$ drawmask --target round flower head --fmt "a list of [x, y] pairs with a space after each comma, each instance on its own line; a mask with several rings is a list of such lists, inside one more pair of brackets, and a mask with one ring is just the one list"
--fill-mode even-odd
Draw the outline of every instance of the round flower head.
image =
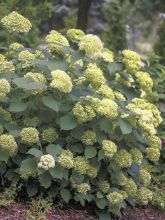
[[88, 145], [92, 145], [96, 143], [97, 142], [96, 137], [96, 133], [90, 130], [87, 130], [87, 132], [86, 130], [81, 138], [81, 140], [84, 144]]
[[126, 99], [124, 95], [120, 92], [118, 91], [114, 91], [114, 95], [117, 100], [122, 101], [126, 101]]
[[13, 136], [8, 134], [2, 134], [0, 137], [0, 148], [5, 151], [8, 151], [10, 154], [11, 155], [15, 154], [17, 150], [18, 147], [16, 142]]
[[1, 19], [1, 22], [4, 28], [9, 32], [16, 32], [20, 33], [29, 32], [29, 30], [30, 30], [32, 26], [29, 20], [24, 17], [16, 12], [14, 10], [13, 12]]
[[72, 41], [80, 41], [85, 35], [85, 33], [80, 29], [69, 29], [66, 34], [67, 38]]
[[30, 145], [33, 144], [37, 143], [39, 140], [39, 134], [36, 128], [30, 127], [26, 127], [28, 128], [23, 128], [20, 133], [21, 139], [22, 141]]
[[14, 73], [15, 69], [15, 68], [12, 61], [3, 60], [5, 61], [1, 60], [3, 61], [0, 60], [0, 75], [2, 73], [9, 74]]
[[52, 71], [51, 74], [53, 79], [50, 85], [51, 87], [56, 89], [60, 91], [60, 92], [69, 93], [72, 91], [73, 84], [72, 83], [70, 76], [65, 72], [61, 70], [54, 70], [56, 71]]
[[128, 178], [121, 172], [119, 175], [119, 185], [121, 186], [125, 186], [127, 184]]
[[115, 98], [113, 91], [109, 86], [105, 85], [101, 85], [97, 91], [97, 93], [101, 95], [105, 98], [111, 99], [114, 100]]
[[153, 136], [148, 135], [146, 136], [145, 136], [148, 141], [148, 145], [151, 146], [153, 146], [155, 148], [161, 149], [161, 139], [157, 136], [151, 135]]
[[151, 180], [151, 176], [149, 172], [146, 170], [145, 169], [141, 169], [139, 173], [139, 178], [141, 182], [144, 186], [146, 186], [150, 185]]
[[35, 171], [30, 170], [26, 170], [24, 171], [20, 171], [20, 178], [25, 179], [23, 180], [28, 180], [28, 178], [33, 177], [33, 178], [37, 178], [38, 173]]
[[60, 53], [62, 52], [62, 48], [65, 46], [69, 46], [69, 43], [67, 39], [60, 33], [54, 30], [52, 30], [46, 37], [46, 42], [50, 44], [48, 44], [48, 49], [51, 51], [56, 51], [54, 52]]
[[117, 103], [112, 100], [108, 99], [102, 99], [97, 107], [97, 111], [100, 115], [104, 115], [106, 117], [110, 119], [116, 119], [118, 115], [118, 107]]
[[7, 111], [1, 107], [0, 108], [0, 117], [2, 117], [4, 121], [9, 122], [11, 122], [12, 121], [11, 114]]
[[85, 71], [85, 75], [90, 84], [95, 88], [97, 88], [101, 86], [101, 85], [106, 83], [106, 80], [101, 69], [96, 66], [98, 65], [94, 64], [88, 64], [87, 69]]
[[0, 97], [5, 97], [10, 91], [10, 86], [9, 82], [5, 79], [0, 79]]
[[89, 167], [86, 173], [86, 175], [90, 177], [91, 178], [96, 178], [98, 173], [98, 172], [97, 168], [94, 167], [89, 165]]
[[143, 158], [143, 156], [140, 150], [136, 148], [132, 148], [130, 151], [130, 152], [132, 156], [133, 163], [137, 165], [141, 165]]
[[104, 48], [103, 48], [99, 56], [100, 57], [106, 62], [108, 63], [112, 63], [114, 60], [114, 56], [112, 52], [113, 51], [108, 50], [110, 49]]
[[96, 114], [92, 107], [90, 105], [82, 106], [80, 102], [77, 102], [74, 107], [73, 109], [73, 113], [76, 117], [79, 122], [79, 123], [83, 123], [91, 120], [96, 116]]
[[132, 158], [131, 154], [127, 151], [123, 149], [122, 149], [118, 151], [117, 151], [115, 155], [115, 161], [118, 166], [122, 168], [130, 167], [132, 163]]
[[2, 125], [0, 125], [0, 135], [2, 135], [4, 131], [4, 129]]
[[82, 183], [78, 185], [77, 185], [76, 189], [77, 187], [77, 192], [81, 193], [86, 195], [89, 190], [90, 192], [90, 185], [87, 183]]
[[95, 58], [99, 56], [99, 54], [101, 51], [103, 47], [103, 45], [99, 37], [91, 34], [87, 34], [89, 35], [86, 35], [80, 40], [79, 45], [79, 49], [85, 51], [86, 55], [90, 57]]
[[85, 157], [81, 156], [76, 156], [78, 157], [74, 158], [74, 169], [80, 174], [86, 174], [87, 171], [89, 167], [89, 164]]
[[19, 62], [20, 60], [21, 62], [21, 67], [24, 68], [31, 66], [33, 66], [33, 62], [35, 59], [35, 54], [33, 54], [29, 51], [27, 50], [23, 50], [25, 51], [21, 51], [18, 55]]
[[153, 87], [153, 81], [149, 74], [146, 72], [140, 71], [136, 73], [137, 80], [140, 85], [140, 87], [143, 91], [147, 92], [151, 92]]
[[98, 185], [100, 190], [104, 193], [108, 193], [109, 189], [110, 189], [110, 185], [108, 181], [105, 180], [105, 181], [98, 182], [100, 183]]
[[55, 129], [51, 127], [50, 128], [44, 129], [42, 133], [42, 139], [47, 142], [49, 143], [53, 143], [54, 141], [58, 139], [58, 135]]
[[54, 168], [55, 166], [55, 161], [53, 157], [49, 154], [45, 155], [42, 155], [40, 158], [40, 160], [38, 164], [38, 168], [42, 169], [46, 171], [50, 169], [50, 168]]
[[5, 61], [5, 59], [6, 59], [4, 55], [0, 54], [0, 62]]
[[152, 200], [153, 194], [150, 190], [144, 187], [140, 188], [137, 192], [137, 199], [138, 203], [142, 205], [146, 205]]
[[134, 179], [128, 178], [130, 179], [127, 179], [125, 186], [124, 184], [124, 189], [126, 192], [128, 196], [132, 197], [136, 196], [137, 190], [137, 186], [133, 180]]
[[160, 156], [160, 150], [158, 148], [150, 147], [148, 149], [147, 147], [145, 151], [149, 160], [155, 162], [159, 160]]
[[111, 141], [107, 140], [103, 140], [102, 145], [102, 147], [104, 151], [104, 155], [107, 157], [113, 157], [113, 156], [117, 151], [117, 146]]
[[123, 53], [123, 63], [124, 63], [126, 68], [128, 72], [132, 74], [133, 73], [134, 73], [138, 70], [140, 69], [141, 60], [139, 55], [135, 52], [130, 50], [123, 50], [122, 55]]
[[110, 204], [115, 205], [122, 203], [124, 198], [123, 196], [124, 195], [119, 192], [112, 192], [108, 194], [107, 197], [108, 200]]
[[15, 42], [11, 44], [10, 43], [9, 49], [16, 50], [21, 49], [19, 48], [24, 48], [24, 46], [22, 44]]
[[58, 162], [61, 166], [66, 168], [69, 169], [73, 168], [74, 166], [74, 158], [72, 152], [68, 150], [63, 150], [59, 157], [58, 158]]

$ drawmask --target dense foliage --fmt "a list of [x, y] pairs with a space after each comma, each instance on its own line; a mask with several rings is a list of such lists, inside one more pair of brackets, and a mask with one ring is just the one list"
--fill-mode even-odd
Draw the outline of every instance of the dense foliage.
[[[0, 120], [1, 124], [0, 129], [0, 170], [2, 178], [7, 179], [14, 183], [23, 183], [29, 196], [33, 196], [42, 193], [49, 196], [62, 198], [66, 202], [72, 200], [79, 201], [83, 206], [87, 202], [94, 202], [101, 211], [100, 215], [104, 220], [108, 213], [119, 214], [121, 208], [125, 207], [126, 203], [146, 205], [152, 200], [152, 192], [149, 188], [151, 177], [147, 167], [150, 164], [154, 165], [159, 159], [161, 142], [157, 135], [157, 128], [162, 121], [159, 110], [151, 101], [153, 82], [149, 74], [141, 66], [141, 60], [138, 54], [129, 50], [124, 50], [119, 58], [114, 57], [113, 53], [104, 47], [99, 37], [91, 34], [85, 35], [81, 30], [71, 29], [66, 32], [66, 37], [53, 29], [45, 38], [45, 45], [37, 50], [26, 48], [17, 42], [10, 44], [6, 53], [0, 55]], [[9, 36], [16, 32], [28, 32], [31, 27], [31, 23], [17, 12], [13, 12], [1, 20], [2, 25]]]

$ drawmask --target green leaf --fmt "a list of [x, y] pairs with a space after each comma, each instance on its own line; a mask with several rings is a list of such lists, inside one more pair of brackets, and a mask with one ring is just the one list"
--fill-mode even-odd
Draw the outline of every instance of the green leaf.
[[118, 121], [118, 123], [123, 134], [128, 134], [132, 132], [132, 128], [128, 122], [126, 120], [119, 118]]
[[63, 169], [61, 166], [57, 165], [56, 164], [55, 168], [50, 169], [49, 172], [53, 178], [59, 179], [62, 180], [63, 176], [64, 167]]
[[9, 152], [4, 151], [0, 149], [0, 161], [3, 161], [7, 163], [7, 162], [9, 158], [10, 157]]
[[55, 100], [53, 96], [44, 96], [42, 99], [43, 104], [49, 108], [57, 112], [58, 112], [59, 108], [59, 103], [56, 99]]
[[111, 121], [105, 118], [103, 118], [99, 121], [100, 129], [105, 132], [109, 132], [112, 128], [112, 124]]
[[102, 199], [104, 196], [100, 191], [97, 191], [97, 198]]
[[123, 68], [124, 67], [122, 63], [112, 62], [114, 63], [111, 63], [108, 67], [110, 74], [111, 74], [121, 71]]
[[62, 130], [71, 130], [75, 128], [78, 124], [76, 119], [75, 116], [71, 115], [72, 114], [68, 114], [63, 116], [59, 119], [59, 123]]
[[36, 171], [37, 167], [37, 163], [33, 158], [30, 158], [26, 159], [21, 162], [20, 171], [24, 172], [29, 171]]
[[22, 112], [26, 110], [28, 105], [25, 103], [21, 101], [17, 101], [19, 102], [14, 102], [10, 103], [9, 107], [9, 111], [12, 112]]
[[101, 209], [104, 209], [106, 207], [107, 203], [105, 199], [97, 199], [96, 202], [97, 207]]
[[47, 172], [44, 173], [39, 176], [39, 180], [42, 187], [43, 186], [45, 188], [49, 188], [51, 185], [51, 175]]
[[43, 89], [47, 88], [45, 84], [32, 81], [30, 78], [21, 77], [23, 78], [17, 78], [13, 80], [18, 87], [21, 88], [29, 90], [38, 89]]
[[36, 157], [41, 157], [43, 154], [41, 151], [36, 148], [32, 148], [26, 153], [29, 154], [30, 154]]
[[111, 220], [111, 216], [110, 213], [99, 213], [99, 220]]
[[26, 188], [28, 196], [31, 197], [32, 197], [37, 194], [38, 190], [38, 186], [34, 184], [33, 185], [29, 185], [28, 183], [27, 188], [27, 190]]
[[10, 130], [9, 133], [14, 137], [19, 137], [20, 133], [20, 130]]
[[89, 146], [88, 145], [85, 149], [85, 155], [86, 159], [89, 159], [95, 157], [97, 155], [97, 151], [96, 148]]
[[54, 157], [58, 157], [56, 156], [59, 155], [61, 153], [63, 149], [59, 144], [55, 145], [53, 144], [49, 144], [46, 148], [46, 152]]
[[101, 149], [98, 153], [98, 160], [99, 162], [102, 158], [103, 160], [105, 156], [104, 152], [105, 151]]
[[68, 189], [62, 189], [60, 192], [60, 194], [64, 201], [68, 203], [71, 198], [71, 194]]

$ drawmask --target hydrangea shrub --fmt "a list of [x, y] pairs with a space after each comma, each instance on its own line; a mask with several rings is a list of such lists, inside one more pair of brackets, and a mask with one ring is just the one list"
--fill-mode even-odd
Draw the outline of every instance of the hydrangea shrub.
[[[148, 164], [154, 164], [159, 160], [161, 143], [159, 138], [156, 134], [157, 128], [162, 121], [159, 110], [151, 101], [153, 83], [151, 77], [141, 66], [141, 60], [138, 54], [129, 50], [124, 50], [119, 57], [114, 57], [113, 53], [104, 47], [99, 37], [89, 34], [85, 35], [81, 30], [70, 29], [66, 32], [66, 37], [53, 30], [46, 36], [44, 46], [37, 49], [27, 48], [17, 42], [12, 42], [5, 54], [0, 54], [0, 150], [0, 171], [3, 176], [13, 182], [22, 182], [26, 188], [28, 195], [33, 196], [42, 192], [53, 197], [60, 197], [66, 202], [74, 200], [84, 205], [93, 201], [100, 211], [103, 218], [105, 212], [119, 214], [121, 208], [125, 207], [127, 203], [147, 205], [152, 199], [152, 193], [149, 188], [151, 177], [149, 172], [146, 168]], [[26, 32], [30, 30], [32, 24], [16, 12], [12, 13], [1, 20], [4, 29], [10, 33], [16, 32]]]

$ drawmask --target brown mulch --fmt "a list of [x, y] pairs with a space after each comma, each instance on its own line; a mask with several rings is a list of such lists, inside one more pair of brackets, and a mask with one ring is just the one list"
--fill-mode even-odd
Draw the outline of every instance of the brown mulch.
[[[116, 218], [114, 219], [119, 220], [165, 220], [165, 212], [162, 212], [151, 207], [145, 208], [133, 208], [127, 207], [123, 212], [122, 217]], [[36, 220], [97, 220], [99, 219], [95, 216], [88, 214], [87, 211], [70, 208], [68, 209], [60, 209], [54, 210], [56, 211], [48, 210], [46, 219], [37, 219], [33, 218]], [[25, 215], [26, 206], [22, 204], [18, 203], [13, 203], [15, 204], [12, 204], [6, 208], [1, 208], [0, 211], [0, 220], [26, 220]]]

